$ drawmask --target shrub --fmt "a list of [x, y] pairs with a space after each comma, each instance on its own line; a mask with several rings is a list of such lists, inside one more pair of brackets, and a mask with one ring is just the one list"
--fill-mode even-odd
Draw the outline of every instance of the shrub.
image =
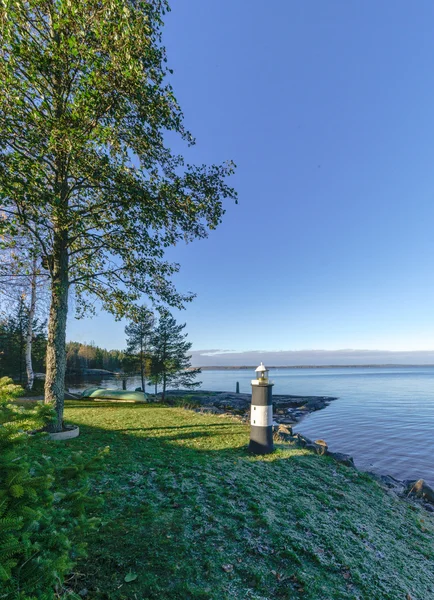
[[23, 600], [50, 600], [62, 594], [64, 577], [71, 569], [76, 558], [85, 553], [85, 536], [97, 521], [86, 516], [86, 508], [99, 503], [88, 495], [89, 489], [88, 480], [90, 472], [97, 468], [106, 449], [90, 460], [86, 460], [80, 452], [74, 453], [66, 464], [58, 465], [48, 456], [39, 456], [38, 460], [32, 459], [31, 447], [37, 437], [45, 434], [29, 435], [29, 430], [44, 427], [53, 417], [52, 408], [42, 405], [30, 410], [11, 404], [10, 400], [20, 394], [21, 388], [14, 386], [11, 379], [1, 378], [0, 383], [0, 598]]

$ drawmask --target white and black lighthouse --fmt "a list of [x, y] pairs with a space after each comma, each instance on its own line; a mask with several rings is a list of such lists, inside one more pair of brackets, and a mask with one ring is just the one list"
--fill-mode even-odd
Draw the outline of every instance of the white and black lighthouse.
[[256, 370], [257, 378], [251, 381], [252, 387], [251, 414], [251, 427], [249, 451], [255, 454], [265, 454], [273, 452], [274, 448], [273, 443], [273, 418], [272, 389], [273, 383], [269, 381], [268, 374], [268, 370], [262, 363]]

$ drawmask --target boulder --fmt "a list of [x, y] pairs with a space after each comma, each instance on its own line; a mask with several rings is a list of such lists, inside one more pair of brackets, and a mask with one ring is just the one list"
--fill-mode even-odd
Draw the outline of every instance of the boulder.
[[292, 426], [287, 424], [280, 424], [278, 427], [278, 431], [285, 433], [292, 434], [293, 433]]
[[326, 454], [332, 458], [337, 462], [349, 467], [355, 468], [355, 466], [353, 458], [349, 455], [337, 452], [331, 452], [327, 450]]
[[304, 447], [306, 448], [304, 449], [310, 450], [314, 452], [316, 452], [316, 445], [313, 443], [306, 443]]
[[378, 477], [379, 481], [389, 488], [393, 488], [402, 487], [402, 482], [399, 480], [390, 475], [379, 475]]
[[328, 447], [327, 443], [323, 440], [319, 439], [314, 442], [316, 454], [323, 455], [327, 453]]
[[421, 479], [414, 481], [406, 480], [406, 492], [408, 496], [413, 495], [419, 498], [422, 498], [428, 502], [434, 504], [434, 489], [426, 483], [423, 479]]
[[304, 447], [307, 449], [312, 451], [319, 455], [323, 455], [327, 453], [328, 446], [324, 440], [318, 440], [314, 442], [311, 441], [306, 439], [305, 442], [306, 442]]
[[292, 441], [292, 427], [287, 425], [279, 424], [279, 425], [273, 427], [274, 439], [277, 441]]
[[213, 406], [203, 406], [195, 410], [197, 412], [205, 414], [222, 414], [223, 411]]
[[295, 433], [294, 437], [296, 440], [296, 441], [300, 446], [305, 447], [307, 443], [311, 443], [311, 440], [308, 440], [303, 437], [300, 433]]

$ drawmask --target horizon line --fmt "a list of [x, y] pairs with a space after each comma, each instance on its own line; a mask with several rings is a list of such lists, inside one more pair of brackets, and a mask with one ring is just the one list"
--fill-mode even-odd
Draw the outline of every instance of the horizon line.
[[[385, 363], [381, 364], [344, 364], [336, 365], [338, 364], [322, 365], [273, 365], [266, 368], [270, 369], [296, 369], [319, 368], [382, 368], [386, 367], [390, 368], [409, 367], [434, 367], [433, 363]], [[210, 370], [214, 369], [219, 370], [256, 369], [256, 365], [204, 365], [200, 366], [198, 365], [190, 368], [195, 369], [201, 369]]]
[[316, 348], [292, 350], [234, 350], [212, 349], [206, 349], [196, 350], [192, 348], [190, 351], [194, 353], [203, 353], [204, 355], [235, 354], [264, 353], [262, 354], [273, 353], [291, 353], [314, 352], [334, 353], [337, 352], [373, 352], [396, 353], [427, 353], [434, 352], [434, 347], [430, 349], [415, 349], [407, 350], [403, 349], [395, 350], [384, 350], [376, 348], [343, 348], [331, 349]]

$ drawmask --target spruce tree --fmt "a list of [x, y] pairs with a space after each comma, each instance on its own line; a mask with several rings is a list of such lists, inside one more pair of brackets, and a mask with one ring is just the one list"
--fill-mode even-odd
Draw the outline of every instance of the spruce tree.
[[36, 435], [29, 435], [28, 431], [36, 427], [41, 429], [56, 416], [52, 408], [41, 404], [35, 409], [24, 409], [11, 403], [11, 399], [22, 393], [22, 389], [7, 378], [1, 378], [0, 383], [0, 597], [21, 600], [55, 600], [62, 591], [63, 578], [71, 569], [76, 558], [85, 553], [85, 537], [96, 521], [86, 517], [86, 509], [100, 502], [88, 496], [88, 476], [99, 464], [105, 450], [89, 461], [79, 453], [73, 454], [67, 464], [57, 465], [50, 457], [41, 456], [36, 460], [31, 450]]

